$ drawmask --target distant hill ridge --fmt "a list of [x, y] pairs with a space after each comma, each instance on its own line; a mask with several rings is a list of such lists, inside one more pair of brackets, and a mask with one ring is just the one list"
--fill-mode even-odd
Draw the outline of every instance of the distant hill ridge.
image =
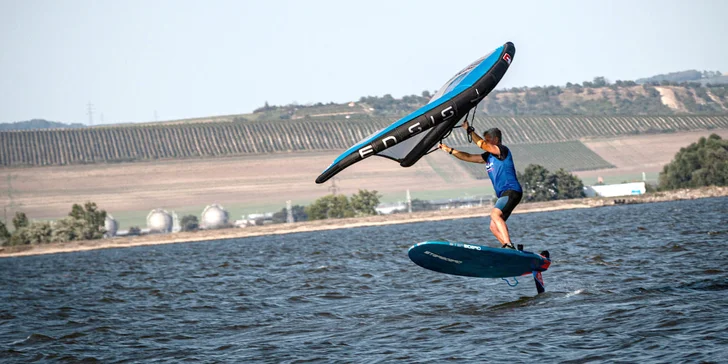
[[77, 128], [83, 128], [86, 126], [78, 123], [68, 124], [59, 122], [49, 121], [42, 119], [31, 119], [33, 120], [8, 123], [0, 123], [0, 131], [9, 130], [24, 130], [47, 129]]
[[[717, 71], [702, 71], [690, 70], [654, 76], [633, 81], [610, 81], [603, 77], [598, 77], [580, 84], [568, 83], [564, 86], [550, 86], [520, 87], [494, 91], [479, 104], [478, 113], [489, 116], [550, 115], [573, 115], [596, 116], [625, 115], [677, 115], [700, 114], [720, 115], [728, 114], [728, 77]], [[401, 117], [426, 104], [431, 97], [430, 91], [424, 91], [419, 95], [408, 95], [397, 99], [388, 94], [380, 97], [372, 96], [362, 97], [357, 101], [338, 104], [332, 102], [327, 104], [320, 103], [305, 105], [293, 104], [278, 106], [264, 105], [250, 114], [228, 117], [227, 121], [239, 120], [316, 119], [333, 120], [347, 118]]]
[[660, 83], [665, 81], [670, 82], [682, 83], [683, 82], [699, 82], [703, 84], [711, 83], [711, 81], [718, 81], [716, 82], [712, 82], [717, 84], [726, 82], [720, 82], [720, 81], [724, 75], [719, 71], [707, 71], [687, 70], [685, 71], [673, 72], [665, 74], [660, 74], [650, 77], [635, 80], [638, 84], [653, 83]]

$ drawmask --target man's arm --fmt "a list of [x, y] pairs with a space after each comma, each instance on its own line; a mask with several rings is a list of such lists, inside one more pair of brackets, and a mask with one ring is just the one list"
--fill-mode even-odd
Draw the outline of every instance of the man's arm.
[[[494, 155], [499, 156], [500, 154], [500, 149], [496, 145], [488, 143], [482, 138], [473, 130], [470, 133], [470, 134], [474, 143], [481, 149]], [[468, 133], [469, 123], [465, 121], [462, 126]]]
[[486, 163], [483, 159], [482, 155], [476, 154], [472, 154], [465, 152], [456, 150], [446, 145], [441, 143], [438, 148], [450, 154], [459, 159], [467, 162], [476, 163]]

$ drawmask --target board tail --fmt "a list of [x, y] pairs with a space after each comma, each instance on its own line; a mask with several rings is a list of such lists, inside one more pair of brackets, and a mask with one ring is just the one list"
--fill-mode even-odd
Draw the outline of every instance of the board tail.
[[[545, 292], [545, 286], [541, 271], [534, 270], [532, 272], [534, 279], [538, 295]], [[550, 259], [550, 253], [547, 251], [542, 251], [540, 255], [548, 259]], [[541, 268], [547, 269], [550, 264], [550, 260], [548, 265]]]

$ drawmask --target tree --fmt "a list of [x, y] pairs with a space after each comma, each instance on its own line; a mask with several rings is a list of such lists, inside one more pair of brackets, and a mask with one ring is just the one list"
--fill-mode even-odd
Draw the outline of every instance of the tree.
[[522, 174], [518, 172], [518, 179], [522, 186], [525, 202], [545, 201], [553, 199], [554, 192], [549, 179], [549, 172], [544, 166], [531, 164], [526, 167], [526, 168]]
[[187, 216], [183, 216], [180, 222], [181, 227], [181, 231], [189, 232], [192, 231], [197, 231], [199, 228], [199, 222], [197, 216], [193, 215], [185, 215]]
[[579, 178], [572, 174], [562, 168], [553, 174], [554, 187], [555, 193], [554, 199], [566, 199], [581, 198], [585, 197], [583, 182]]
[[128, 235], [133, 236], [141, 235], [141, 229], [137, 226], [133, 226], [128, 229]]
[[728, 186], [728, 140], [723, 140], [718, 134], [712, 134], [707, 138], [701, 137], [698, 142], [679, 150], [672, 162], [665, 166], [659, 176], [659, 189], [665, 189], [688, 188], [713, 185], [720, 186]]
[[518, 173], [518, 177], [523, 189], [525, 202], [533, 202], [563, 199], [580, 198], [585, 196], [583, 189], [583, 182], [577, 177], [563, 169], [559, 169], [556, 173], [552, 173], [542, 166], [532, 164], [527, 166], [523, 173]]
[[411, 207], [413, 212], [422, 211], [429, 211], [435, 209], [435, 208], [432, 203], [426, 200], [417, 199], [413, 199], [411, 202]]
[[21, 212], [16, 212], [15, 216], [13, 219], [13, 225], [16, 231], [17, 230], [18, 230], [29, 225], [29, 222], [27, 217], [25, 213]]
[[[291, 207], [292, 211], [292, 214], [294, 222], [303, 221], [309, 220], [305, 210], [305, 207], [300, 205], [295, 205]], [[286, 223], [288, 219], [288, 212], [287, 208], [284, 208], [278, 212], [274, 213], [272, 219], [273, 223]]]
[[350, 199], [351, 206], [353, 209], [356, 215], [360, 216], [367, 215], [376, 215], [377, 213], [376, 208], [379, 204], [381, 195], [378, 194], [378, 191], [374, 190], [375, 191], [362, 190], [360, 189], [357, 194], [352, 195]]
[[47, 243], [51, 241], [52, 231], [51, 226], [49, 222], [33, 222], [15, 231], [10, 238], [9, 245], [26, 245]]
[[304, 209], [310, 220], [317, 220], [331, 218], [335, 218], [354, 217], [354, 211], [347, 197], [343, 195], [335, 195], [331, 194], [318, 199]]
[[2, 222], [0, 220], [0, 245], [5, 245], [9, 243], [9, 239], [11, 235], [7, 229], [6, 225]]
[[82, 239], [85, 231], [89, 230], [87, 222], [70, 216], [55, 221], [53, 225], [53, 229], [51, 237], [51, 242], [59, 242], [59, 243]]
[[85, 228], [82, 233], [78, 238], [85, 240], [98, 239], [102, 238], [105, 233], [105, 221], [107, 213], [103, 210], [99, 210], [96, 204], [90, 201], [85, 203], [83, 207], [77, 204], [73, 205], [69, 216], [75, 219], [88, 223], [84, 225]]
[[595, 77], [593, 80], [593, 87], [597, 87], [596, 88], [607, 86], [609, 84], [605, 77], [601, 76], [599, 77]]

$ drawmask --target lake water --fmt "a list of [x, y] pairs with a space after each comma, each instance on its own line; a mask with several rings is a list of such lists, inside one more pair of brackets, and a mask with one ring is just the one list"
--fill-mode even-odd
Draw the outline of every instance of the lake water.
[[488, 229], [488, 217], [261, 237], [0, 259], [0, 362], [173, 362], [419, 362], [532, 361], [555, 362], [673, 362], [728, 361], [728, 197], [696, 200], [512, 215], [509, 221], [514, 241], [533, 251], [548, 249], [554, 262], [544, 276], [547, 292], [537, 296], [532, 278], [523, 277], [514, 289], [501, 280], [451, 276], [424, 270], [408, 260], [407, 249], [414, 243], [438, 238], [497, 246]]

